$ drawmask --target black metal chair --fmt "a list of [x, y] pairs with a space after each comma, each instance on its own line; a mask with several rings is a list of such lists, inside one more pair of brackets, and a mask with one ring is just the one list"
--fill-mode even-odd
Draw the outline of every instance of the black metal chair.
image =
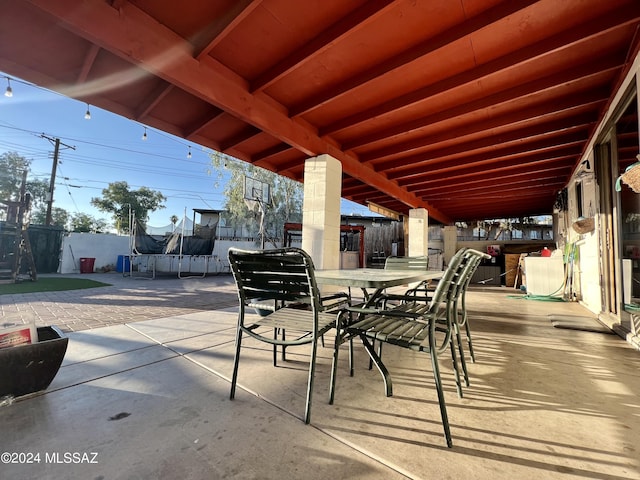
[[[317, 344], [324, 333], [335, 327], [340, 327], [340, 311], [330, 313], [330, 308], [337, 308], [342, 304], [339, 300], [324, 306], [315, 278], [313, 262], [307, 253], [297, 248], [251, 251], [231, 248], [228, 253], [229, 263], [238, 288], [239, 306], [236, 346], [231, 386], [230, 399], [235, 397], [242, 340], [244, 333], [258, 340], [274, 346], [274, 366], [276, 362], [276, 350], [278, 346], [283, 347], [311, 344], [309, 365], [304, 422], [309, 424], [310, 418], [317, 349]], [[246, 311], [258, 307], [261, 315], [248, 315]], [[336, 359], [339, 336], [337, 334], [334, 352], [334, 365]]]

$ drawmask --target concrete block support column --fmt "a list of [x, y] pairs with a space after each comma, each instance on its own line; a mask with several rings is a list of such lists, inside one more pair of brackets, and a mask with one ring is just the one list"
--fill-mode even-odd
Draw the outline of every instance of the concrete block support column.
[[340, 210], [342, 171], [342, 165], [338, 160], [328, 155], [324, 154], [319, 156], [307, 159], [305, 163], [304, 176], [303, 220], [302, 233], [302, 248], [312, 257], [315, 267], [319, 269], [336, 269], [340, 267]]
[[412, 209], [409, 211], [408, 256], [424, 256], [428, 255], [428, 210], [421, 208], [417, 209]]
[[457, 246], [457, 226], [444, 226], [443, 238], [444, 248], [444, 260], [445, 264], [448, 264], [450, 260], [455, 254], [458, 249]]

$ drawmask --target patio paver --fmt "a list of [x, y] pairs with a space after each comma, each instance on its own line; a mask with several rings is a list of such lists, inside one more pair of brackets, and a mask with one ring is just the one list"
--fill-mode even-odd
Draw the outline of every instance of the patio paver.
[[[511, 298], [509, 289], [470, 289], [468, 298], [477, 363], [468, 365], [472, 382], [457, 399], [449, 357], [440, 358], [454, 445], [451, 450], [445, 446], [429, 362], [423, 356], [389, 346], [383, 356], [394, 381], [394, 397], [385, 398], [379, 373], [367, 370], [368, 360], [362, 348], [355, 348], [356, 376], [348, 377], [346, 344], [341, 350], [335, 405], [327, 405], [332, 348], [320, 348], [311, 425], [305, 425], [299, 418], [304, 402], [307, 348], [290, 349], [287, 362], [273, 368], [270, 349], [248, 339], [240, 368], [238, 398], [229, 402], [229, 376], [232, 368], [236, 314], [234, 308], [189, 309], [187, 314], [170, 315], [69, 333], [69, 348], [63, 367], [48, 390], [0, 408], [3, 452], [40, 452], [41, 463], [1, 465], [3, 478], [40, 479], [131, 478], [188, 479], [223, 478], [246, 479], [298, 478], [419, 479], [499, 479], [528, 478], [560, 480], [583, 479], [640, 480], [637, 440], [640, 436], [640, 353], [616, 335], [555, 329], [549, 320], [548, 314], [585, 314], [578, 304], [523, 301]], [[94, 464], [53, 462], [62, 455], [75, 452], [97, 454]], [[166, 284], [151, 280], [146, 284], [158, 286], [160, 304], [172, 294]], [[154, 303], [152, 289], [145, 287], [141, 295], [148, 307]]]

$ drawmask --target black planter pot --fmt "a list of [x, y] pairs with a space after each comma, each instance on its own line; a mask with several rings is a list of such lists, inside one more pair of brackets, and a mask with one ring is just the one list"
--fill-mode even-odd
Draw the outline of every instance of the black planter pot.
[[22, 345], [0, 349], [0, 396], [11, 395], [16, 397], [44, 390], [48, 387], [56, 375], [64, 358], [68, 343], [68, 338], [55, 326], [37, 328], [39, 342], [32, 344]]

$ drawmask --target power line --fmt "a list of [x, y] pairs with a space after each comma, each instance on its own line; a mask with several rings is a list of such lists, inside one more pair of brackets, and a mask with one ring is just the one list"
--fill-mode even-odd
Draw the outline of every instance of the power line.
[[[216, 154], [215, 151], [129, 119], [132, 124], [146, 128], [150, 134], [150, 140], [160, 138], [156, 143], [148, 142], [156, 151], [145, 150], [146, 144], [130, 142], [126, 139], [109, 140], [83, 137], [79, 138], [74, 135], [48, 134], [19, 126], [12, 122], [13, 116], [8, 121], [0, 120], [0, 147], [16, 151], [33, 161], [34, 166], [50, 158], [50, 151], [36, 147], [31, 138], [59, 139], [60, 143], [77, 144], [80, 151], [67, 152], [63, 157], [60, 151], [54, 155], [54, 164], [57, 169], [63, 161], [77, 166], [66, 167], [83, 174], [89, 170], [84, 165], [95, 167], [89, 174], [101, 178], [112, 178], [111, 174], [102, 169], [111, 169], [125, 172], [124, 178], [144, 179], [145, 185], [137, 185], [126, 182], [133, 188], [145, 187], [160, 191], [173, 202], [179, 198], [198, 199], [209, 206], [208, 201], [215, 204], [223, 202], [224, 194], [213, 191], [194, 191], [189, 184], [198, 185], [194, 180], [206, 181], [209, 176], [207, 170], [213, 169], [209, 155]], [[75, 197], [81, 197], [83, 205], [89, 192], [76, 194], [70, 189], [79, 188], [94, 190], [102, 190], [104, 188], [92, 185], [107, 185], [113, 182], [64, 176], [60, 179], [56, 179], [54, 170], [51, 175], [31, 170], [32, 177], [50, 180], [49, 202], [53, 202], [53, 187], [65, 188], [75, 209], [79, 211], [78, 204]], [[183, 189], [151, 186], [145, 179], [152, 175], [177, 179], [170, 185], [175, 186], [186, 185]], [[75, 101], [59, 93], [16, 79], [16, 82], [68, 100]], [[98, 156], [82, 154], [82, 151], [97, 152]], [[112, 152], [118, 152], [120, 160], [107, 157], [115, 156]], [[60, 123], [53, 127], [57, 130], [65, 125]], [[122, 136], [128, 137], [125, 130], [112, 130], [122, 132]], [[178, 149], [182, 149], [182, 154], [171, 154]], [[84, 128], [72, 132], [86, 132]], [[194, 166], [202, 171], [196, 172]], [[127, 171], [136, 173], [127, 175]], [[170, 141], [165, 143], [162, 138]], [[165, 182], [158, 178], [159, 183]]]
[[[181, 158], [177, 156], [165, 155], [159, 154], [156, 152], [150, 152], [142, 150], [137, 150], [109, 144], [94, 142], [86, 140], [63, 136], [59, 136], [59, 138], [66, 140], [102, 148], [148, 156], [155, 158], [164, 158], [169, 160], [201, 165], [211, 165], [186, 158]], [[2, 124], [5, 122], [0, 122], [0, 128], [12, 129], [33, 135], [40, 136], [45, 135], [44, 133], [40, 134], [34, 131], [18, 127], [12, 125]], [[161, 135], [175, 142], [177, 142], [177, 140], [166, 135]], [[190, 145], [179, 142], [183, 146], [187, 147]], [[151, 127], [147, 127], [149, 130]]]
[[[79, 214], [81, 213], [79, 208], [74, 199], [68, 184], [66, 182], [66, 177], [63, 176], [62, 179], [67, 189], [69, 196], [70, 197], [72, 202], [75, 207], [77, 213]], [[60, 169], [60, 173], [62, 174], [62, 169]]]

